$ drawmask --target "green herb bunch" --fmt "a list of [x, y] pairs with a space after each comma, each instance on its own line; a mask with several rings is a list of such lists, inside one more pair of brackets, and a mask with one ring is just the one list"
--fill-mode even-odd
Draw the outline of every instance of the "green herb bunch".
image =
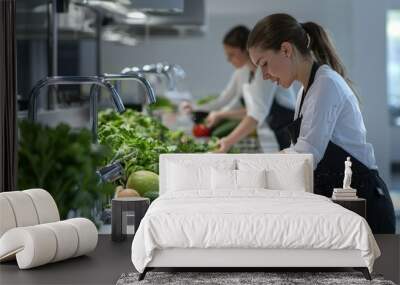
[[206, 143], [198, 143], [192, 138], [179, 131], [171, 131], [157, 120], [151, 117], [132, 110], [127, 110], [124, 114], [119, 114], [110, 109], [99, 112], [99, 126], [98, 137], [100, 143], [109, 147], [112, 151], [111, 155], [106, 162], [107, 163], [119, 158], [126, 158], [121, 160], [127, 176], [134, 171], [143, 170], [149, 170], [158, 173], [159, 155], [165, 153], [195, 153], [212, 151], [215, 147], [216, 141], [213, 139]]
[[97, 176], [95, 172], [97, 167], [101, 166], [105, 159], [111, 152], [102, 146], [92, 146], [91, 141], [91, 132], [85, 129], [75, 131], [65, 124], [61, 124], [54, 128], [22, 120], [19, 124], [18, 177], [18, 189], [42, 188], [48, 191], [56, 201], [62, 220], [66, 218], [70, 209], [79, 210], [79, 216], [86, 217], [95, 222], [95, 213], [93, 209], [100, 207], [99, 203], [107, 203], [106, 198], [113, 194], [113, 186], [109, 184], [99, 184]]

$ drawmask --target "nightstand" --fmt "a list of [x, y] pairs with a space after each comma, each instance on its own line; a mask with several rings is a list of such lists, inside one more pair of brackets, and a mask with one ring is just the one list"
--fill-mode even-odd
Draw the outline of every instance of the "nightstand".
[[112, 223], [111, 228], [112, 232], [111, 236], [113, 241], [122, 241], [126, 239], [127, 235], [133, 235], [137, 230], [141, 221], [145, 214], [150, 204], [150, 200], [148, 198], [136, 197], [131, 197], [129, 198], [116, 198], [112, 199]]
[[366, 199], [360, 198], [348, 200], [342, 199], [334, 199], [330, 198], [333, 202], [338, 204], [345, 208], [350, 210], [356, 213], [364, 218], [366, 218]]

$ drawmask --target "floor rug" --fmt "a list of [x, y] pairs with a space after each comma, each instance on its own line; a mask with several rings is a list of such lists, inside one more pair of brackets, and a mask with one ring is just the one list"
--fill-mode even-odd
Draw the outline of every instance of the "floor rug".
[[393, 281], [384, 280], [382, 276], [378, 275], [372, 275], [373, 281], [366, 280], [361, 272], [153, 272], [147, 272], [144, 280], [138, 281], [139, 273], [130, 273], [122, 274], [116, 284], [119, 285], [139, 285], [153, 284], [162, 285], [166, 284], [175, 285], [198, 284], [229, 285], [263, 284], [272, 285], [282, 284], [283, 285], [312, 284], [337, 285], [364, 284], [395, 285]]

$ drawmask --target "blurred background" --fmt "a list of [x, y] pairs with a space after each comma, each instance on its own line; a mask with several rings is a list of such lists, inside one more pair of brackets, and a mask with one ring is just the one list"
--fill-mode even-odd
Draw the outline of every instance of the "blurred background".
[[[126, 67], [142, 67], [149, 64], [164, 63], [177, 64], [184, 72], [184, 76], [177, 76], [171, 89], [167, 81], [158, 77], [148, 77], [158, 95], [169, 99], [175, 103], [185, 99], [197, 100], [206, 96], [218, 94], [225, 87], [234, 69], [227, 63], [222, 46], [222, 37], [233, 25], [244, 24], [251, 28], [262, 17], [275, 12], [289, 13], [301, 21], [316, 21], [329, 30], [339, 53], [359, 93], [362, 111], [368, 132], [367, 139], [374, 145], [376, 158], [381, 175], [389, 186], [397, 212], [398, 221], [400, 209], [400, 2], [393, 0], [318, 0], [248, 0], [142, 0], [138, 1], [74, 0], [18, 0], [16, 30], [17, 34], [17, 83], [19, 118], [25, 118], [27, 114], [29, 92], [37, 81], [45, 77], [58, 75], [89, 76], [107, 73], [119, 73]], [[43, 89], [38, 102], [38, 120], [46, 125], [55, 126], [62, 121], [67, 122], [72, 128], [89, 127], [89, 86], [68, 85], [58, 87], [56, 91]], [[121, 85], [120, 94], [126, 106], [141, 109], [145, 89], [136, 82], [125, 82]], [[163, 123], [174, 129], [191, 129], [185, 123], [185, 118], [175, 118], [170, 121], [164, 114]], [[103, 90], [99, 102], [101, 108], [111, 106], [111, 101]]]

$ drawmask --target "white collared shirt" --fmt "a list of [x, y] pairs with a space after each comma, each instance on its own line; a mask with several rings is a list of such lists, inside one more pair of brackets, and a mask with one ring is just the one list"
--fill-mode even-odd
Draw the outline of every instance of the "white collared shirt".
[[[372, 169], [377, 169], [373, 148], [371, 144], [366, 142], [366, 130], [357, 99], [353, 92], [344, 79], [335, 71], [327, 65], [323, 65], [317, 70], [313, 84], [310, 87], [304, 101], [301, 112], [303, 118], [301, 123], [300, 134], [296, 144], [291, 146], [290, 150], [300, 153], [312, 153], [314, 157], [314, 167], [316, 167], [323, 157], [329, 141], [341, 147], [369, 168]], [[298, 116], [302, 91], [302, 87], [298, 95], [295, 114], [296, 119]]]

